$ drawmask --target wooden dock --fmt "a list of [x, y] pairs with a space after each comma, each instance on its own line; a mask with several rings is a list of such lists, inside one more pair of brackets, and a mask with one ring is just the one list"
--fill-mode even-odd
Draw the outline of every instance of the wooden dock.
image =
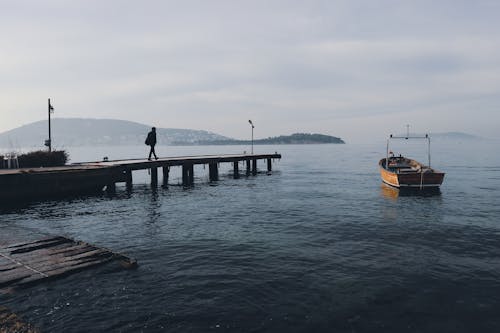
[[133, 268], [137, 266], [136, 261], [120, 254], [114, 253], [108, 249], [100, 248], [84, 242], [76, 241], [64, 237], [58, 236], [56, 237], [48, 237], [43, 239], [21, 243], [0, 247], [0, 291], [4, 288], [9, 288], [32, 284], [48, 279], [64, 276], [70, 274], [115, 260], [120, 261], [125, 268]]
[[[10, 201], [30, 199], [39, 200], [55, 196], [63, 196], [71, 194], [98, 193], [105, 187], [111, 192], [115, 190], [116, 183], [126, 183], [128, 189], [132, 184], [132, 173], [136, 170], [150, 170], [151, 180], [152, 185], [158, 185], [158, 168], [162, 170], [164, 186], [168, 184], [171, 167], [182, 167], [182, 185], [191, 187], [194, 183], [194, 165], [208, 165], [210, 181], [217, 181], [219, 177], [219, 164], [224, 163], [231, 163], [233, 167], [233, 177], [238, 178], [243, 174], [247, 176], [257, 175], [258, 171], [257, 165], [259, 161], [266, 161], [266, 171], [271, 173], [273, 160], [281, 159], [281, 154], [210, 155], [173, 157], [160, 158], [156, 160], [136, 159], [91, 162], [79, 163], [58, 167], [9, 169], [0, 169], [0, 203]], [[240, 172], [240, 165], [243, 161], [244, 171]]]
[[245, 154], [239, 155], [212, 155], [190, 156], [160, 158], [156, 160], [138, 159], [106, 161], [79, 163], [80, 166], [110, 167], [114, 169], [114, 173], [111, 181], [108, 187], [113, 188], [115, 183], [124, 182], [130, 187], [132, 183], [132, 171], [149, 169], [151, 176], [151, 184], [158, 184], [158, 169], [162, 168], [163, 180], [164, 185], [168, 183], [170, 168], [178, 166], [182, 167], [182, 184], [185, 186], [191, 186], [194, 182], [194, 165], [208, 165], [209, 171], [209, 181], [217, 181], [219, 178], [219, 164], [224, 163], [232, 163], [233, 167], [233, 177], [238, 178], [241, 176], [239, 168], [239, 163], [244, 161], [245, 167], [245, 176], [256, 175], [258, 171], [257, 164], [258, 160], [265, 160], [267, 173], [272, 171], [272, 161], [276, 159], [281, 159], [281, 155], [277, 153], [273, 154], [259, 154], [249, 155]]

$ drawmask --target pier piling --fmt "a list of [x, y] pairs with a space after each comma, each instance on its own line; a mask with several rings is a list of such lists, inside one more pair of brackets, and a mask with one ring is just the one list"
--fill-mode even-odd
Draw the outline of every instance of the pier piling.
[[257, 175], [257, 159], [253, 159], [252, 162], [252, 175], [255, 175], [253, 176]]
[[233, 162], [233, 175], [234, 179], [240, 178], [239, 177], [239, 163], [240, 162], [237, 161]]
[[189, 181], [188, 179], [189, 177], [188, 165], [187, 164], [183, 164], [185, 165], [182, 165], [182, 182], [183, 186], [187, 186]]
[[132, 171], [130, 169], [126, 169], [128, 170], [125, 170], [125, 178], [126, 186], [127, 190], [131, 190], [132, 188], [133, 179], [132, 178]]
[[157, 167], [153, 167], [149, 170], [151, 170], [151, 185], [153, 186], [157, 186], [158, 182], [158, 169]]
[[248, 176], [250, 175], [251, 165], [250, 161], [248, 158], [246, 161], [246, 175]]
[[271, 158], [268, 158], [267, 161], [267, 171], [270, 172], [272, 171], [272, 162]]
[[166, 166], [162, 168], [163, 174], [163, 186], [168, 186], [169, 176], [170, 167], [168, 166]]
[[190, 186], [194, 184], [194, 165], [191, 163], [186, 163], [182, 165], [182, 182], [183, 186]]
[[217, 163], [210, 163], [209, 166], [209, 177], [210, 181], [218, 181], [218, 167]]

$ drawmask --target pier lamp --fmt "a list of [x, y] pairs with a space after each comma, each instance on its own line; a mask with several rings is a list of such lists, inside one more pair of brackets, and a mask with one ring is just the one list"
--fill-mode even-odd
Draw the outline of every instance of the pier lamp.
[[254, 152], [253, 149], [253, 137], [254, 125], [252, 121], [250, 120], [248, 121], [251, 126], [251, 152], [252, 156]]
[[51, 106], [50, 97], [48, 100], [48, 130], [49, 138], [45, 141], [44, 145], [48, 147], [49, 152], [53, 151], [52, 150], [51, 130], [51, 114], [54, 113], [54, 109], [52, 105]]

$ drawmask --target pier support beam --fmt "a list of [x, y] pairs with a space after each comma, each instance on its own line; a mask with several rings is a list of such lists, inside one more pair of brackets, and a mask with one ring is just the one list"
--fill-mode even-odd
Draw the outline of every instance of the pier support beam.
[[218, 173], [218, 167], [217, 163], [210, 163], [209, 166], [209, 177], [210, 181], [218, 181], [219, 178]]
[[272, 162], [271, 158], [268, 158], [267, 161], [267, 171], [270, 172], [272, 171]]
[[247, 159], [246, 162], [246, 174], [247, 176], [250, 175], [251, 165], [250, 160]]
[[257, 175], [257, 159], [253, 159], [252, 162], [252, 175], [255, 175], [253, 176]]
[[238, 179], [239, 177], [239, 163], [240, 162], [237, 161], [233, 162], [233, 175], [234, 179]]
[[154, 167], [150, 169], [151, 171], [151, 185], [153, 186], [157, 186], [158, 182], [158, 168], [156, 167]]
[[168, 186], [169, 177], [169, 173], [170, 167], [168, 166], [166, 166], [162, 168], [163, 174], [163, 186]]

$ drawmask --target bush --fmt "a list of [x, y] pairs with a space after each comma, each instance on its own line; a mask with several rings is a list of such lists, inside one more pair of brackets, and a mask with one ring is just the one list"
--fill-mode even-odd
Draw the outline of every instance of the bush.
[[67, 152], [63, 150], [49, 152], [47, 151], [35, 151], [24, 154], [18, 156], [19, 166], [20, 168], [39, 167], [43, 167], [64, 166], [69, 159], [69, 156]]

